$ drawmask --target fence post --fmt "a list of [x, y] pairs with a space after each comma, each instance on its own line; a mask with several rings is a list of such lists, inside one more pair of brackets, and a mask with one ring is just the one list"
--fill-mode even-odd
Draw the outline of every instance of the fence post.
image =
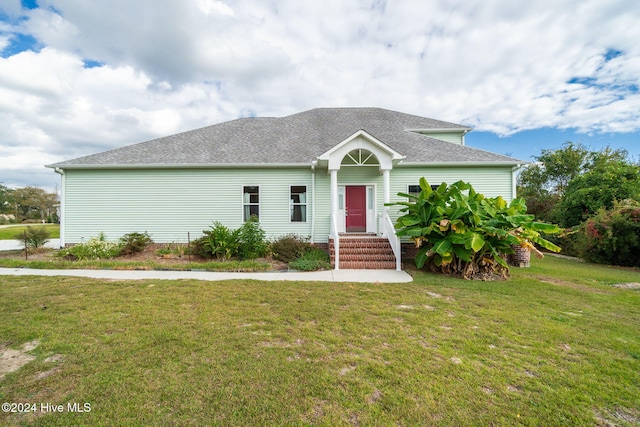
[[28, 249], [27, 236], [27, 232], [25, 228], [24, 233], [24, 244], [25, 256], [25, 260], [28, 260]]

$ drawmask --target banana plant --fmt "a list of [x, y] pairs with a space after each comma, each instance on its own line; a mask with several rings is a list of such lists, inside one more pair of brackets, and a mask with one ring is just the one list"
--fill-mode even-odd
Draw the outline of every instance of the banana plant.
[[427, 264], [432, 269], [469, 278], [485, 273], [498, 274], [506, 277], [509, 268], [503, 256], [514, 252], [513, 246], [518, 245], [542, 255], [535, 245], [551, 251], [558, 252], [560, 248], [542, 237], [542, 234], [553, 234], [561, 231], [558, 227], [551, 224], [536, 222], [533, 215], [526, 214], [526, 205], [522, 199], [515, 199], [508, 204], [502, 197], [488, 198], [474, 190], [471, 184], [459, 181], [450, 185], [443, 183], [433, 190], [425, 178], [420, 178], [420, 194], [398, 193], [398, 196], [410, 200], [386, 204], [390, 206], [400, 206], [401, 215], [397, 220], [395, 226], [397, 235], [407, 237], [414, 241], [419, 250], [415, 260], [417, 268], [422, 268]]

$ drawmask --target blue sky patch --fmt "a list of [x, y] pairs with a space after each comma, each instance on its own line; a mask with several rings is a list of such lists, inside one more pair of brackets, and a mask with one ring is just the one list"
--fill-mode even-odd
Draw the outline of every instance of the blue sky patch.
[[100, 67], [104, 66], [104, 63], [98, 61], [87, 59], [86, 58], [83, 62], [84, 64], [84, 68], [93, 68]]
[[5, 49], [0, 52], [0, 56], [6, 58], [12, 56], [21, 52], [30, 50], [35, 52], [39, 52], [43, 46], [33, 36], [29, 35], [21, 34], [17, 33], [12, 35], [9, 45]]
[[597, 79], [593, 77], [574, 77], [567, 81], [568, 84], [580, 84], [589, 86], [593, 86], [597, 85]]
[[609, 49], [605, 52], [604, 56], [605, 62], [607, 62], [611, 61], [611, 60], [623, 55], [623, 52], [619, 50], [613, 49]]
[[21, 0], [21, 4], [23, 8], [30, 9], [34, 9], [38, 8], [37, 1], [35, 0]]
[[522, 160], [530, 162], [535, 160], [532, 156], [539, 156], [543, 149], [553, 150], [561, 147], [565, 142], [569, 141], [585, 145], [588, 149], [597, 151], [609, 145], [612, 149], [622, 148], [627, 150], [632, 159], [640, 159], [640, 150], [637, 133], [621, 133], [617, 134], [605, 133], [597, 133], [589, 134], [581, 133], [574, 129], [557, 129], [549, 127], [522, 131], [506, 137], [497, 137], [495, 133], [484, 131], [471, 131], [465, 137], [466, 145], [472, 147], [510, 156]]

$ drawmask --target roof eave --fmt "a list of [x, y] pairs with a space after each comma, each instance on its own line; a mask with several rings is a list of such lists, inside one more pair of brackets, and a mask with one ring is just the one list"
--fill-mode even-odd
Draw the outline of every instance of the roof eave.
[[514, 159], [513, 161], [456, 161], [422, 162], [409, 162], [405, 161], [399, 164], [399, 166], [409, 166], [413, 167], [418, 166], [433, 166], [437, 167], [456, 166], [522, 166], [531, 162], [522, 161]]
[[461, 127], [457, 128], [426, 128], [428, 129], [420, 128], [409, 128], [404, 130], [406, 131], [418, 133], [436, 133], [461, 132], [465, 133], [469, 132], [473, 130], [473, 128], [467, 127]]
[[222, 169], [233, 168], [281, 168], [285, 167], [306, 168], [311, 166], [311, 161], [306, 163], [221, 163], [213, 164], [207, 163], [185, 164], [117, 164], [58, 164], [44, 165], [48, 168], [66, 170], [79, 169], [160, 169], [207, 169], [218, 168]]

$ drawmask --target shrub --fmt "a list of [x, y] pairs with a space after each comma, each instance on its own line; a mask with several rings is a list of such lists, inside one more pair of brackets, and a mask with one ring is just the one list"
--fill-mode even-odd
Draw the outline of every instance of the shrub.
[[268, 250], [268, 243], [266, 240], [266, 234], [259, 224], [257, 216], [251, 216], [251, 218], [242, 225], [237, 231], [238, 242], [237, 255], [241, 260], [248, 259], [252, 260], [265, 256]]
[[310, 247], [305, 251], [301, 257], [289, 263], [289, 267], [294, 270], [303, 271], [312, 271], [330, 269], [330, 259], [328, 254], [324, 251], [318, 248]]
[[601, 209], [596, 215], [585, 222], [582, 229], [583, 239], [582, 257], [588, 261], [599, 263], [627, 266], [640, 266], [640, 220], [640, 203], [632, 200], [627, 200], [616, 204], [612, 210]]
[[311, 246], [307, 239], [294, 234], [290, 234], [281, 237], [275, 241], [271, 243], [271, 251], [274, 259], [280, 261], [289, 263], [301, 257]]
[[141, 233], [134, 232], [126, 234], [120, 238], [120, 243], [122, 248], [121, 253], [126, 255], [141, 252], [143, 252], [146, 247], [153, 242], [150, 236], [147, 232]]
[[517, 245], [541, 253], [535, 248], [534, 243], [554, 252], [561, 249], [543, 238], [540, 233], [552, 234], [561, 231], [555, 226], [534, 221], [534, 215], [526, 215], [526, 206], [523, 199], [514, 199], [509, 205], [501, 197], [487, 198], [481, 194], [476, 193], [470, 184], [459, 181], [448, 186], [444, 183], [433, 190], [425, 178], [420, 178], [421, 192], [417, 195], [399, 193], [400, 197], [407, 198], [412, 201], [389, 204], [401, 206], [400, 215], [396, 223], [397, 235], [410, 237], [419, 249], [415, 261], [418, 269], [426, 265], [432, 270], [454, 275], [459, 275], [466, 279], [475, 278], [491, 278], [496, 275], [506, 277], [509, 268], [502, 255], [513, 253], [512, 245]]
[[73, 257], [74, 259], [81, 260], [110, 259], [119, 256], [121, 252], [121, 242], [110, 242], [106, 241], [103, 232], [97, 237], [91, 238], [88, 242], [75, 245], [69, 248], [63, 249], [59, 251], [58, 255], [62, 257]]
[[44, 227], [35, 227], [27, 226], [24, 232], [15, 234], [14, 239], [19, 241], [26, 246], [25, 250], [30, 248], [35, 249], [42, 247], [49, 240], [50, 234], [48, 230]]
[[203, 236], [191, 241], [189, 250], [187, 251], [192, 255], [196, 255], [201, 256], [205, 258], [212, 258], [213, 255], [206, 245], [208, 241], [207, 235], [203, 235]]
[[205, 257], [210, 257], [212, 256], [219, 259], [227, 260], [237, 255], [239, 244], [239, 234], [238, 230], [232, 231], [221, 223], [216, 221], [209, 229], [203, 231], [204, 235], [195, 242], [197, 246], [201, 246], [200, 250]]

